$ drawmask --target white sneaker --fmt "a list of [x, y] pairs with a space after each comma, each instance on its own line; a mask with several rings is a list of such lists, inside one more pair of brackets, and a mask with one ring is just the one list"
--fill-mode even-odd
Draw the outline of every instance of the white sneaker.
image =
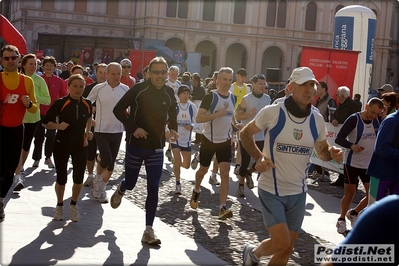
[[346, 221], [344, 220], [338, 220], [336, 224], [337, 230], [338, 233], [340, 234], [344, 234], [347, 229], [346, 225]]
[[70, 215], [70, 217], [71, 221], [75, 222], [79, 221], [81, 217], [80, 218], [80, 214], [76, 205], [69, 205]]
[[148, 243], [150, 245], [157, 245], [161, 244], [161, 240], [156, 236], [153, 229], [151, 227], [150, 229], [146, 229], [143, 234], [141, 242], [146, 243]]
[[217, 179], [216, 174], [211, 174], [211, 175], [209, 179], [209, 184], [216, 185], [220, 185], [220, 183]]
[[91, 195], [95, 198], [99, 198], [101, 193], [101, 188], [103, 181], [102, 182], [102, 177], [99, 179], [100, 176], [98, 175], [97, 174], [93, 181], [91, 191]]
[[243, 262], [242, 265], [245, 266], [255, 266], [260, 264], [260, 260], [254, 257], [256, 256], [253, 253], [254, 248], [255, 250], [255, 246], [248, 244], [244, 247], [242, 258]]
[[176, 184], [176, 187], [175, 194], [179, 195], [183, 194], [181, 192], [181, 184]]
[[109, 201], [107, 197], [106, 188], [106, 184], [107, 183], [101, 182], [103, 183], [102, 186], [102, 187], [99, 198], [99, 202], [104, 203], [108, 203]]
[[88, 187], [92, 186], [93, 182], [94, 176], [93, 174], [89, 174], [86, 180], [83, 184], [84, 186]]
[[352, 215], [351, 212], [353, 209], [349, 209], [351, 210], [348, 210], [346, 214], [346, 218], [351, 222], [351, 227], [353, 228], [356, 221], [358, 217], [358, 215]]
[[56, 206], [56, 208], [54, 210], [54, 220], [58, 221], [63, 220], [63, 206]]

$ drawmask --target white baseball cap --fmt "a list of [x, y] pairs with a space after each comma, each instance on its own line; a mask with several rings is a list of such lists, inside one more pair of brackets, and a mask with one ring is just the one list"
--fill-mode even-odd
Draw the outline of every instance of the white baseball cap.
[[122, 60], [121, 60], [120, 64], [123, 65], [127, 65], [132, 66], [132, 64], [130, 60], [126, 58]]
[[314, 80], [317, 84], [319, 82], [316, 80], [314, 75], [311, 69], [307, 67], [300, 67], [294, 69], [289, 79], [289, 84], [293, 83], [294, 82], [299, 85], [300, 85], [310, 80]]

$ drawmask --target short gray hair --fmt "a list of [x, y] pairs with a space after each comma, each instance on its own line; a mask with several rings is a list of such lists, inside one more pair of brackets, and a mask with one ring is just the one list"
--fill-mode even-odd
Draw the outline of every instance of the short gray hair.
[[169, 73], [171, 70], [174, 70], [178, 72], [179, 75], [179, 68], [177, 66], [173, 65], [174, 66], [170, 66], [168, 70]]
[[116, 62], [110, 62], [107, 66], [107, 73], [109, 73], [109, 70], [111, 66], [117, 66], [121, 71], [122, 69], [122, 68], [121, 64], [120, 64]]
[[228, 67], [223, 67], [221, 68], [220, 68], [219, 72], [219, 76], [220, 76], [222, 72], [226, 72], [226, 73], [234, 75], [233, 74], [234, 72], [232, 68]]
[[345, 99], [349, 97], [350, 95], [350, 89], [346, 86], [341, 86], [337, 89], [337, 93], [342, 95]]

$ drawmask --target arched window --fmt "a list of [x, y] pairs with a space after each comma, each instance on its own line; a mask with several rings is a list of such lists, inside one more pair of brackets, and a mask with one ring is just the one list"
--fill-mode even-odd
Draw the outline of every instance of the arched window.
[[287, 3], [285, 0], [280, 0], [279, 3], [278, 7], [277, 20], [277, 27], [280, 28], [285, 28], [286, 19]]
[[333, 14], [335, 14], [341, 9], [345, 6], [341, 5], [338, 5], [335, 10], [335, 13]]
[[203, 20], [206, 21], [214, 21], [215, 15], [215, 0], [204, 0], [203, 11]]
[[246, 3], [246, 0], [235, 0], [234, 11], [234, 23], [237, 24], [245, 24]]
[[316, 30], [317, 12], [317, 7], [316, 3], [312, 2], [309, 2], [307, 6], [306, 13], [305, 26], [305, 30], [314, 31]]
[[269, 27], [275, 27], [276, 9], [276, 0], [269, 0], [268, 3], [267, 9], [266, 26]]

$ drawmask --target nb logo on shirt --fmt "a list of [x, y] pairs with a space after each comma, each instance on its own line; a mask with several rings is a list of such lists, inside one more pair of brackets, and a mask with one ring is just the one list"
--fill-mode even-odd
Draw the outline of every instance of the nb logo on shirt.
[[14, 104], [18, 101], [19, 95], [17, 94], [12, 94], [8, 93], [5, 98], [3, 102], [3, 103]]

